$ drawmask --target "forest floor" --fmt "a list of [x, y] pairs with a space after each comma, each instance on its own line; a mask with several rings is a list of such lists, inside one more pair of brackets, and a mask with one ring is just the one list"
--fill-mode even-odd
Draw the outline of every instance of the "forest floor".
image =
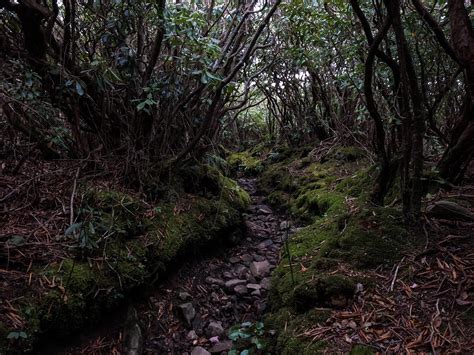
[[[234, 325], [244, 324], [244, 328], [261, 327], [260, 323], [267, 308], [266, 299], [270, 284], [270, 275], [280, 259], [280, 250], [284, 241], [295, 229], [284, 217], [275, 213], [267, 204], [263, 203], [264, 197], [257, 194], [256, 178], [241, 178], [238, 183], [248, 191], [253, 199], [244, 216], [246, 233], [238, 245], [225, 250], [219, 250], [202, 258], [190, 260], [184, 263], [143, 300], [130, 306], [137, 312], [137, 320], [144, 332], [144, 352], [158, 354], [205, 354], [204, 349], [212, 353], [228, 352], [233, 347], [233, 343], [228, 337], [229, 332]], [[130, 314], [118, 322], [101, 326], [99, 331], [91, 334], [86, 334], [76, 340], [76, 345], [68, 348], [48, 347], [40, 351], [46, 353], [78, 353], [82, 354], [103, 353], [123, 353], [122, 345], [135, 322], [130, 323]]]
[[[264, 171], [238, 180], [240, 186], [250, 194], [251, 202], [243, 214], [244, 236], [230, 246], [207, 241], [208, 247], [171, 260], [172, 266], [157, 284], [145, 283], [126, 297], [128, 301], [104, 314], [94, 327], [84, 323], [80, 331], [60, 339], [52, 333], [42, 337], [34, 353], [54, 354], [124, 354], [143, 351], [150, 354], [181, 354], [204, 355], [210, 353], [244, 354], [248, 351], [281, 354], [349, 353], [354, 354], [390, 353], [472, 353], [474, 349], [474, 221], [459, 220], [451, 216], [423, 214], [422, 229], [403, 237], [395, 201], [385, 209], [366, 207], [363, 201], [370, 185], [369, 164], [364, 159], [352, 157], [352, 150], [343, 149], [314, 157], [292, 155], [275, 163], [269, 162]], [[47, 265], [53, 260], [66, 260], [77, 241], [61, 236], [68, 225], [78, 167], [73, 164], [41, 162], [14, 181], [5, 175], [0, 182], [2, 201], [8, 202], [0, 213], [4, 227], [0, 236], [4, 245], [0, 256], [5, 263], [0, 270], [2, 299], [0, 321], [20, 329], [27, 324], [29, 309], [19, 307], [26, 294], [33, 292], [41, 297], [63, 286], [64, 275], [55, 279], [39, 271], [33, 262]], [[448, 200], [457, 201], [474, 214], [474, 186], [469, 179], [463, 186], [427, 194], [426, 205]], [[111, 176], [93, 176], [91, 182], [105, 190], [114, 184]], [[173, 207], [173, 218], [193, 212], [180, 203]], [[198, 209], [198, 226], [214, 215], [203, 216]], [[245, 162], [254, 168], [260, 163], [256, 159]], [[288, 222], [295, 216], [306, 217], [296, 222]], [[137, 268], [136, 260], [132, 257], [131, 268]], [[87, 261], [101, 262], [98, 256]], [[293, 262], [287, 261], [289, 250]]]

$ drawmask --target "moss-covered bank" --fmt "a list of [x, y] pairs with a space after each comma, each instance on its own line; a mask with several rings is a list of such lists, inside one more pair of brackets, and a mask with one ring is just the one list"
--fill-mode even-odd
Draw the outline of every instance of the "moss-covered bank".
[[[375, 172], [360, 149], [351, 147], [341, 147], [322, 154], [315, 154], [308, 148], [292, 149], [280, 149], [267, 155], [259, 185], [270, 203], [289, 213], [293, 219], [307, 225], [299, 230], [289, 239], [289, 246], [293, 275], [289, 263], [288, 255], [284, 255], [273, 275], [269, 300], [271, 309], [266, 320], [267, 328], [277, 330], [277, 340], [273, 352], [284, 354], [313, 354], [324, 352], [328, 345], [324, 341], [312, 342], [311, 338], [303, 336], [304, 331], [319, 324], [323, 325], [333, 310], [342, 309], [350, 305], [357, 289], [356, 284], [362, 284], [365, 288], [370, 287], [371, 280], [364, 276], [363, 270], [380, 266], [391, 266], [400, 259], [409, 236], [403, 226], [400, 210], [396, 207], [382, 208], [371, 207], [368, 200]], [[353, 353], [371, 353], [367, 348], [354, 347]]]
[[[32, 349], [36, 341], [44, 336], [64, 336], [96, 322], [105, 312], [118, 306], [133, 290], [149, 284], [164, 275], [172, 263], [185, 253], [194, 252], [211, 241], [228, 239], [234, 236], [236, 229], [241, 223], [241, 212], [250, 201], [249, 195], [232, 180], [224, 176], [217, 168], [205, 165], [197, 165], [187, 170], [191, 177], [181, 173], [182, 184], [174, 187], [175, 193], [158, 203], [145, 202], [130, 194], [107, 189], [102, 189], [84, 186], [85, 198], [79, 213], [79, 222], [68, 229], [64, 238], [71, 249], [68, 257], [59, 258], [46, 265], [33, 265], [31, 276], [32, 289], [16, 304], [27, 323], [20, 329], [9, 329], [0, 323], [0, 353], [24, 352]], [[201, 190], [193, 189], [184, 182], [192, 180], [201, 186]]]

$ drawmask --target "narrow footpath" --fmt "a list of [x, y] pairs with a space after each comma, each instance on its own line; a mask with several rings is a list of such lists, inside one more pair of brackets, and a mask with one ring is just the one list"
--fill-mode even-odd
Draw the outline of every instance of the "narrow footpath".
[[[240, 178], [239, 183], [252, 196], [252, 202], [244, 216], [245, 234], [243, 238], [237, 245], [212, 256], [190, 261], [181, 266], [153, 292], [147, 301], [134, 305], [133, 311], [129, 313], [125, 327], [120, 334], [115, 334], [115, 340], [101, 338], [89, 343], [86, 348], [78, 349], [81, 353], [117, 350], [121, 342], [124, 346], [123, 354], [147, 353], [152, 354], [185, 354], [200, 355], [225, 353], [231, 348], [232, 343], [227, 336], [229, 328], [236, 324], [261, 320], [266, 309], [266, 298], [270, 285], [270, 274], [278, 263], [284, 239], [295, 231], [283, 217], [278, 215], [267, 205], [263, 203], [264, 197], [257, 194], [256, 178]], [[143, 343], [143, 347], [138, 344]]]

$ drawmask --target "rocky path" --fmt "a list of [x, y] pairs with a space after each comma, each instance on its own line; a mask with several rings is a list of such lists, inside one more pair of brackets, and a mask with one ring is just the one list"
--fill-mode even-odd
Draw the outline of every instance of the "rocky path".
[[[255, 179], [241, 179], [238, 183], [252, 195], [252, 203], [244, 217], [247, 232], [243, 241], [238, 245], [217, 255], [203, 260], [194, 261], [184, 265], [173, 275], [149, 298], [149, 302], [136, 306], [138, 322], [145, 330], [143, 338], [143, 349], [144, 353], [205, 355], [211, 353], [224, 353], [229, 350], [233, 343], [226, 337], [230, 326], [243, 322], [260, 320], [266, 308], [266, 298], [270, 283], [270, 275], [277, 263], [280, 256], [280, 248], [287, 232], [285, 229], [288, 223], [274, 213], [271, 208], [263, 203], [263, 197], [257, 195]], [[125, 353], [136, 353], [138, 336], [135, 331], [136, 327], [132, 319], [124, 333], [124, 343], [129, 349]]]

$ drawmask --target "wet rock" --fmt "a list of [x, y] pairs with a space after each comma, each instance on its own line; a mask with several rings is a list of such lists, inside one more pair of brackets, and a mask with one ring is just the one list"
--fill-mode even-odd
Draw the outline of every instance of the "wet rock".
[[192, 304], [193, 303], [185, 303], [178, 306], [178, 307], [181, 311], [181, 313], [185, 320], [187, 321], [188, 325], [191, 325], [192, 320], [195, 318], [196, 314], [196, 312]]
[[271, 282], [269, 278], [264, 278], [260, 281], [260, 285], [262, 289], [269, 290], [271, 285]]
[[260, 284], [258, 284], [250, 283], [246, 285], [247, 288], [252, 291], [255, 290], [260, 290], [261, 288]]
[[257, 235], [260, 228], [259, 227], [256, 223], [249, 221], [245, 221], [245, 223], [244, 223], [248, 234], [251, 236], [255, 236]]
[[193, 330], [191, 330], [191, 332], [190, 330], [186, 336], [186, 338], [188, 341], [192, 341], [197, 339], [198, 337], [195, 331]]
[[239, 264], [235, 266], [234, 270], [234, 274], [241, 279], [245, 278], [249, 271], [249, 269], [241, 264]]
[[282, 221], [280, 224], [280, 229], [284, 231], [288, 230], [290, 228], [290, 224], [291, 225], [289, 221]]
[[217, 343], [212, 346], [209, 350], [212, 353], [219, 353], [230, 350], [232, 347], [232, 341], [230, 340], [226, 340]]
[[226, 289], [227, 288], [233, 290], [235, 286], [239, 285], [246, 284], [246, 280], [236, 279], [232, 279], [225, 282]]
[[265, 249], [272, 245], [273, 245], [273, 241], [270, 239], [268, 239], [258, 244], [257, 247], [259, 249]]
[[250, 270], [253, 276], [257, 278], [262, 278], [266, 276], [270, 273], [270, 265], [268, 261], [264, 260], [265, 261], [253, 262], [250, 265]]
[[266, 214], [272, 214], [273, 212], [271, 208], [269, 206], [265, 205], [258, 205], [257, 208], [257, 213]]
[[202, 347], [198, 346], [192, 350], [191, 355], [210, 355], [211, 353]]
[[131, 355], [139, 355], [143, 353], [143, 336], [142, 331], [138, 323], [138, 315], [136, 310], [133, 306], [128, 310], [126, 322], [124, 329], [124, 341], [123, 339], [124, 354]]
[[206, 333], [208, 337], [211, 337], [222, 336], [224, 333], [225, 332], [221, 322], [217, 322], [213, 321], [211, 322], [210, 322], [206, 329]]
[[253, 256], [249, 254], [245, 254], [241, 256], [241, 260], [244, 262], [248, 262], [249, 263], [253, 261]]
[[261, 296], [261, 291], [258, 289], [253, 291], [252, 290], [251, 295], [259, 297]]
[[246, 277], [247, 282], [250, 283], [256, 283], [257, 281], [255, 277], [250, 273], [248, 273]]
[[211, 277], [212, 276], [207, 276], [205, 280], [208, 284], [214, 284], [220, 286], [224, 286], [224, 281], [220, 279]]
[[179, 298], [184, 301], [188, 300], [192, 298], [190, 294], [186, 292], [180, 292], [179, 294]]
[[246, 295], [248, 293], [248, 289], [247, 286], [243, 285], [236, 285], [238, 286], [234, 287], [234, 292], [239, 295]]

